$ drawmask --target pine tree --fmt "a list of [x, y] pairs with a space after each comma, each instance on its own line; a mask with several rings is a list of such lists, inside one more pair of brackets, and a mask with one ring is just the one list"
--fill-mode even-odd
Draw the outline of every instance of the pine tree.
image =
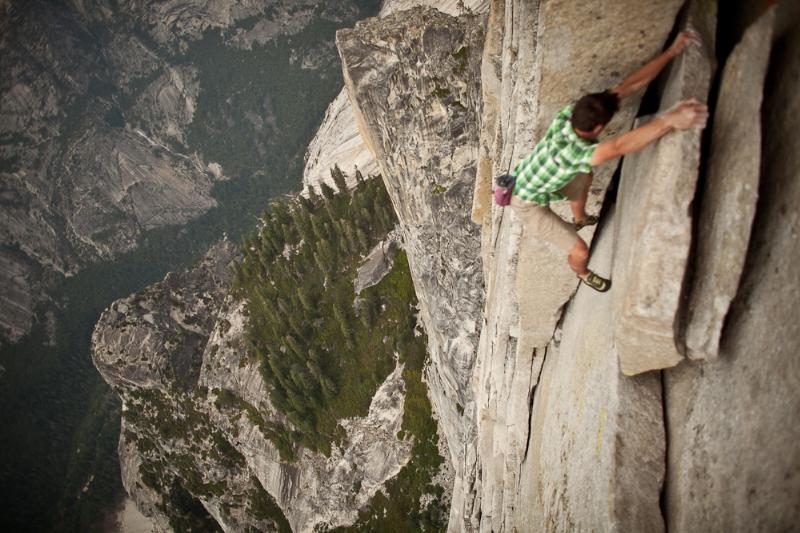
[[324, 224], [317, 215], [312, 215], [311, 219], [312, 229], [314, 234], [318, 240], [322, 240], [326, 239], [328, 234], [325, 230]]
[[296, 290], [297, 297], [302, 307], [306, 312], [311, 313], [315, 312], [315, 307], [314, 302], [311, 297], [307, 289], [304, 285], [299, 285]]
[[347, 193], [346, 176], [341, 170], [337, 164], [335, 167], [331, 169], [331, 175], [335, 185], [339, 193]]
[[336, 302], [333, 306], [333, 313], [336, 320], [339, 326], [343, 336], [348, 343], [351, 339], [351, 328], [346, 314], [342, 307]]
[[325, 183], [323, 181], [320, 185], [320, 189], [322, 194], [326, 201], [326, 203], [333, 199], [335, 195], [335, 191], [329, 186]]

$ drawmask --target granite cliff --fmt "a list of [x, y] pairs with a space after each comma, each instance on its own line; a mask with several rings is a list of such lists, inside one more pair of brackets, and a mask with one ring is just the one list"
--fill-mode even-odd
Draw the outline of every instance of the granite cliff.
[[[451, 471], [442, 476], [451, 494], [449, 531], [790, 531], [800, 518], [800, 458], [797, 451], [798, 370], [791, 361], [800, 337], [791, 316], [799, 301], [797, 219], [789, 204], [798, 197], [796, 117], [800, 26], [796, 5], [788, 2], [758, 10], [739, 6], [726, 12], [713, 0], [614, 2], [492, 0], [456, 17], [424, 7], [367, 20], [337, 34], [348, 97], [339, 96], [307, 157], [306, 186], [319, 186], [319, 165], [373, 170], [381, 175], [395, 211], [428, 342], [425, 379]], [[588, 211], [602, 216], [599, 226], [581, 231], [592, 244], [591, 268], [614, 277], [612, 292], [600, 295], [579, 284], [555, 252], [525, 232], [513, 212], [491, 204], [491, 180], [532, 148], [557, 110], [583, 93], [607, 88], [660, 51], [673, 33], [686, 27], [699, 31], [704, 43], [679, 56], [646, 93], [628, 99], [606, 134], [622, 132], [690, 96], [709, 103], [713, 117], [705, 131], [673, 132], [645, 149], [597, 170]], [[394, 373], [383, 383], [363, 424], [376, 439], [371, 452], [343, 449], [338, 466], [370, 481], [355, 485], [323, 458], [308, 452], [290, 468], [250, 422], [240, 417], [236, 431], [209, 395], [203, 405], [185, 404], [178, 393], [169, 393], [175, 417], [204, 412], [208, 448], [183, 451], [205, 473], [190, 492], [226, 531], [269, 526], [227, 499], [266, 490], [295, 530], [354, 523], [356, 511], [409, 461], [407, 442], [395, 437], [404, 406], [401, 388]], [[188, 280], [169, 277], [140, 300], [113, 304], [95, 331], [95, 362], [126, 399], [126, 412], [135, 411], [141, 389], [163, 389], [163, 375], [185, 376], [196, 386], [231, 390], [251, 404], [273, 410], [259, 375], [241, 355], [242, 310], [225, 294], [223, 245]], [[141, 507], [156, 515], [165, 495], [144, 491], [137, 460], [124, 431], [120, 446], [127, 486]], [[233, 449], [233, 468], [218, 456], [217, 431]], [[191, 476], [164, 459], [162, 467], [186, 485]], [[158, 445], [163, 453], [180, 445], [168, 439]], [[228, 489], [202, 492], [224, 478]], [[134, 358], [151, 353], [158, 358], [142, 363]], [[177, 342], [163, 332], [182, 331]], [[171, 317], [169, 328], [153, 317]]]
[[[779, 311], [766, 302], [773, 282], [796, 286], [781, 266], [797, 251], [778, 239], [756, 252], [757, 228], [748, 247], [749, 231], [773, 216], [763, 193], [791, 180], [784, 151], [775, 163], [759, 163], [760, 150], [791, 150], [770, 110], [788, 106], [798, 28], [792, 6], [783, 5], [782, 27], [772, 36], [775, 8], [760, 15], [743, 7], [740, 15], [724, 12], [723, 23], [748, 30], [736, 35], [737, 48], [716, 53], [718, 15], [716, 2], [587, 3], [579, 2], [491, 2], [481, 69], [480, 133], [476, 149], [473, 220], [480, 225], [485, 305], [476, 311], [463, 286], [448, 280], [444, 269], [432, 284], [436, 270], [413, 271], [421, 304], [445, 300], [462, 316], [475, 319], [480, 342], [465, 345], [460, 358], [437, 360], [436, 336], [431, 335], [429, 383], [457, 471], [449, 529], [456, 531], [568, 531], [746, 530], [755, 522], [760, 530], [786, 529], [796, 515], [798, 455], [785, 444], [797, 430], [779, 425], [797, 405], [798, 395], [779, 392], [798, 378], [781, 372], [780, 354], [798, 341], [790, 325], [775, 332], [782, 340], [768, 344], [769, 358], [743, 361], [769, 329], [754, 316], [789, 313], [798, 294], [788, 289]], [[592, 267], [615, 278], [613, 293], [603, 296], [581, 289], [555, 252], [524, 233], [513, 213], [491, 205], [490, 180], [531, 149], [557, 109], [583, 93], [610, 87], [665, 46], [669, 33], [685, 28], [696, 29], [705, 42], [679, 58], [651, 90], [648, 103], [640, 109], [641, 93], [627, 101], [606, 134], [611, 135], [631, 127], [636, 115], [664, 111], [683, 97], [711, 102], [715, 117], [706, 134], [711, 150], [702, 151], [700, 131], [673, 133], [642, 152], [598, 169], [588, 209], [603, 216], [593, 249]], [[384, 35], [353, 46], [348, 32], [340, 32], [339, 41], [348, 87], [361, 133], [375, 155], [399, 211], [415, 205], [413, 223], [399, 217], [407, 232], [415, 234], [422, 221], [448, 219], [417, 248], [420, 263], [451, 245], [445, 256], [459, 262], [460, 276], [470, 276], [478, 242], [466, 237], [470, 224], [436, 205], [421, 204], [429, 167], [437, 168], [436, 145], [417, 146], [439, 130], [436, 122], [404, 138], [408, 125], [392, 102], [407, 99], [414, 109], [435, 109], [436, 99], [426, 94], [424, 70], [404, 92], [392, 89], [407, 71], [374, 78], [394, 62], [384, 53]], [[453, 333], [457, 319], [439, 323], [429, 316], [428, 331], [445, 330], [443, 346], [465, 336]], [[472, 374], [450, 398], [447, 376]], [[720, 487], [739, 469], [744, 473], [734, 495]], [[755, 443], [772, 432], [782, 435], [766, 452]], [[731, 400], [737, 393], [758, 405], [759, 415]], [[777, 387], [755, 386], [771, 371]], [[765, 307], [755, 311], [741, 299], [757, 298]], [[726, 376], [742, 385], [736, 392], [722, 385]], [[698, 482], [706, 489], [703, 497], [689, 498]], [[723, 358], [726, 363], [690, 362], [686, 359]], [[390, 98], [372, 96], [387, 83]], [[408, 185], [396, 184], [409, 173], [415, 178]], [[368, 55], [380, 65], [366, 71]], [[718, 56], [726, 68], [715, 77]], [[777, 511], [767, 517], [762, 512], [766, 504]], [[774, 282], [762, 274], [772, 267]]]

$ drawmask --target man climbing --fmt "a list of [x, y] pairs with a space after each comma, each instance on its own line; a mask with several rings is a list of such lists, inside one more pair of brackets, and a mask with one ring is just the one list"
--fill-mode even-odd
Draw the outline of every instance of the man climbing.
[[[531, 154], [518, 163], [511, 173], [517, 177], [510, 205], [524, 223], [526, 233], [530, 231], [568, 253], [568, 264], [582, 281], [597, 291], [604, 292], [610, 288], [612, 282], [587, 269], [589, 248], [576, 232], [583, 227], [597, 223], [597, 217], [587, 215], [585, 207], [593, 175], [591, 168], [617, 157], [640, 150], [674, 129], [704, 128], [708, 115], [707, 107], [693, 99], [681, 101], [673, 108], [640, 127], [614, 138], [600, 142], [596, 139], [618, 109], [620, 100], [647, 86], [671, 60], [681, 54], [689, 44], [702, 45], [699, 37], [694, 31], [686, 31], [679, 34], [669, 48], [625, 79], [612, 90], [587, 95], [561, 110]], [[548, 207], [550, 202], [568, 199], [575, 223], [569, 225]]]

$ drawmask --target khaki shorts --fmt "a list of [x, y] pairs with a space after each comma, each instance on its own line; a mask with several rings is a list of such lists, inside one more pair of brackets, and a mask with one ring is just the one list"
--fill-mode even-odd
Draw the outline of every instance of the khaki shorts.
[[[528, 202], [513, 196], [510, 204], [518, 217], [522, 220], [526, 232], [554, 245], [569, 254], [580, 238], [573, 224], [566, 222], [547, 206], [541, 206], [533, 202]], [[571, 200], [578, 199], [585, 185], [588, 174], [580, 174], [559, 191]]]

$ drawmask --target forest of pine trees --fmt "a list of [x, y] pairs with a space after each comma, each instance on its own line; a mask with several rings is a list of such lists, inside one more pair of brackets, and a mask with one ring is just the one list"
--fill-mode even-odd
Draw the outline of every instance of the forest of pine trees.
[[270, 401], [290, 422], [285, 426], [273, 423], [262, 429], [279, 449], [285, 461], [293, 459], [296, 444], [329, 454], [332, 442], [338, 442], [343, 435], [337, 419], [366, 415], [372, 395], [394, 367], [397, 344], [412, 335], [414, 325], [413, 294], [385, 294], [394, 290], [384, 284], [364, 290], [355, 313], [353, 281], [364, 257], [396, 224], [395, 215], [381, 179], [364, 180], [358, 173], [355, 189], [347, 190], [343, 173], [336, 167], [331, 173], [338, 191], [322, 183], [319, 194], [272, 202], [263, 214], [261, 226], [242, 240], [244, 259], [236, 268], [235, 292], [246, 300], [249, 318], [246, 334], [250, 351], [259, 360], [261, 373], [270, 391]]
[[347, 191], [344, 175], [337, 167], [331, 171], [337, 191], [325, 185], [309, 197], [273, 202], [264, 213], [260, 228], [245, 238], [242, 247], [244, 259], [236, 268], [235, 291], [246, 300], [249, 316], [246, 335], [251, 353], [257, 357], [274, 406], [286, 416], [286, 424], [265, 421], [255, 407], [218, 391], [217, 400], [240, 406], [278, 448], [284, 461], [293, 461], [300, 445], [329, 455], [332, 446], [345, 436], [337, 421], [347, 417], [364, 416], [377, 389], [396, 364], [396, 357], [403, 366], [405, 393], [403, 421], [399, 438], [413, 438], [411, 460], [360, 510], [356, 524], [333, 531], [352, 532], [381, 531], [442, 531], [446, 526], [448, 511], [442, 500], [444, 489], [432, 482], [444, 460], [437, 447], [439, 437], [423, 377], [426, 355], [426, 335], [416, 329], [416, 298], [405, 252], [398, 253], [392, 271], [377, 284], [354, 295], [355, 274], [364, 257], [397, 223], [382, 180], [357, 177], [355, 190]]

